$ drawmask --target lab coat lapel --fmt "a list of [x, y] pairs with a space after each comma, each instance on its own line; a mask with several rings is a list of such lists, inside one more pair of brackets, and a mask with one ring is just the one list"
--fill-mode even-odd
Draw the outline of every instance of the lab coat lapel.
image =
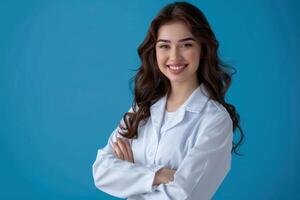
[[181, 122], [184, 118], [185, 112], [185, 108], [181, 106], [174, 117], [171, 120], [166, 126], [166, 129], [163, 131], [165, 132], [170, 129], [174, 127]]
[[174, 116], [166, 127], [165, 132], [170, 129], [174, 127], [182, 121], [183, 121], [184, 118], [187, 111], [190, 112], [194, 112], [198, 113], [201, 111], [208, 99], [206, 95], [205, 96], [205, 91], [206, 91], [203, 84], [201, 84], [201, 85], [197, 87], [183, 104], [179, 107], [177, 112], [175, 116]]
[[[184, 118], [186, 111], [199, 113], [202, 109], [207, 101], [208, 101], [207, 92], [203, 84], [201, 84], [201, 85], [197, 87], [185, 102], [180, 107], [175, 117], [170, 121], [168, 126], [166, 127], [165, 131], [172, 128], [181, 122]], [[161, 127], [164, 115], [167, 98], [167, 94], [159, 100], [154, 104], [153, 104], [150, 109], [151, 119], [156, 134], [159, 134], [160, 132]]]
[[[152, 123], [157, 134], [161, 133], [160, 132], [164, 116], [165, 109], [167, 98], [167, 94], [163, 97], [151, 107], [150, 111], [151, 113], [151, 117]], [[185, 111], [184, 107], [181, 106], [178, 111], [177, 115], [170, 121], [168, 127], [167, 125], [166, 130], [171, 128], [175, 126], [182, 121], [184, 117]]]
[[154, 104], [152, 105], [150, 109], [151, 119], [152, 124], [155, 131], [157, 135], [160, 133], [160, 130], [162, 123], [164, 115], [165, 107], [166, 103], [167, 95], [165, 95]]

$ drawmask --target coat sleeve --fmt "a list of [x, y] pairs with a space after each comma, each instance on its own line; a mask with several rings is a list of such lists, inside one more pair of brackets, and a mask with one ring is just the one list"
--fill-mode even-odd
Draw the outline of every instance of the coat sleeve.
[[[92, 166], [93, 177], [95, 185], [97, 188], [104, 192], [119, 198], [126, 198], [130, 196], [140, 194], [152, 192], [156, 187], [152, 185], [155, 175], [156, 171], [163, 166], [145, 165], [140, 164], [136, 163], [133, 163], [119, 159], [114, 155], [113, 148], [113, 142], [115, 142], [117, 137], [123, 137], [118, 133], [119, 127], [117, 127], [112, 133], [109, 138], [107, 145], [103, 148], [98, 150], [96, 158]], [[121, 122], [124, 126], [124, 122], [122, 118]], [[131, 112], [132, 108], [128, 111]]]
[[228, 112], [222, 112], [221, 114], [213, 115], [211, 116], [200, 125], [198, 137], [195, 146], [191, 149], [178, 168], [174, 176], [174, 181], [167, 184], [162, 184], [157, 187], [156, 190], [150, 193], [134, 196], [129, 199], [133, 200], [137, 199], [141, 200], [145, 199], [150, 200], [179, 200], [200, 199], [202, 200], [211, 199], [230, 169], [231, 165], [231, 154], [233, 134], [232, 131], [232, 122]]

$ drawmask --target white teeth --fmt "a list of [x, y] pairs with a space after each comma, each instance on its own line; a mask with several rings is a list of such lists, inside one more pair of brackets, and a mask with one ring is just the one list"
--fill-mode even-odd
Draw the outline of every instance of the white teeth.
[[171, 68], [173, 70], [178, 70], [183, 68], [187, 65], [168, 65], [170, 69]]

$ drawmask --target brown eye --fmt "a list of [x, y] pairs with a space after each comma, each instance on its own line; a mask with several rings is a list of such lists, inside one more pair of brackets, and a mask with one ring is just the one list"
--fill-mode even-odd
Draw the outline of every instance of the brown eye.
[[193, 46], [194, 45], [190, 43], [186, 43], [182, 45], [183, 47], [188, 48]]
[[168, 49], [170, 47], [167, 45], [160, 45], [159, 48], [164, 49]]

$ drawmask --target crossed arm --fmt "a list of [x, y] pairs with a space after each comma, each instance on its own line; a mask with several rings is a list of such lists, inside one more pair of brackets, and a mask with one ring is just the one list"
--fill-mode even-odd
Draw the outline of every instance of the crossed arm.
[[103, 148], [98, 150], [96, 159], [93, 165], [93, 176], [96, 187], [107, 193], [120, 198], [126, 198], [142, 200], [159, 199], [204, 199], [211, 199], [213, 195], [229, 171], [231, 166], [232, 132], [232, 122], [228, 113], [219, 113], [207, 118], [208, 120], [203, 122], [199, 130], [199, 137], [195, 140], [195, 145], [184, 158], [176, 170], [166, 168], [162, 165], [142, 164], [135, 161], [132, 151], [131, 146], [126, 138], [119, 138], [117, 135], [117, 127], [111, 135], [108, 144]]
[[[116, 143], [115, 141], [113, 145], [114, 149], [114, 153], [117, 158], [123, 160], [134, 163], [133, 155], [131, 147], [127, 139], [117, 138]], [[171, 169], [163, 167], [156, 172], [154, 180], [152, 185], [157, 186], [155, 185], [166, 184], [174, 180], [174, 175], [176, 171], [176, 170]]]

